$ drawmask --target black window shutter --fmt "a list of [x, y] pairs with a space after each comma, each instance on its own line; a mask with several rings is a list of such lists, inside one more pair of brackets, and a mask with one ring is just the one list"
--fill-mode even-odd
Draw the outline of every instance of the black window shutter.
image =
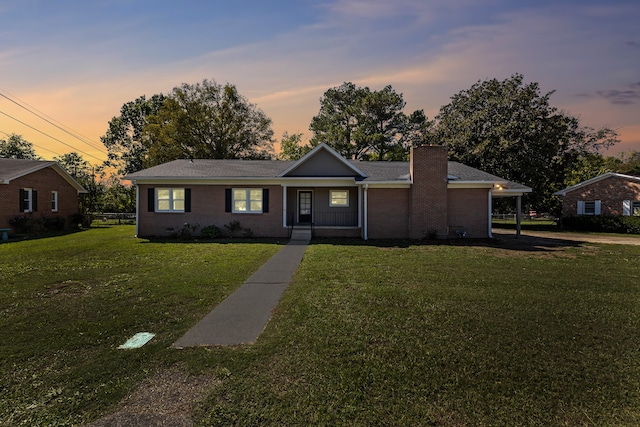
[[26, 210], [25, 205], [26, 192], [24, 189], [20, 189], [19, 192], [20, 199], [19, 204], [19, 210], [20, 212], [24, 212]]
[[185, 212], [191, 212], [191, 190], [190, 188], [186, 188], [185, 191]]
[[263, 189], [263, 213], [268, 213], [269, 211], [269, 189]]
[[225, 212], [231, 212], [232, 210], [232, 191], [230, 188], [226, 188], [228, 189], [225, 189]]
[[148, 188], [148, 212], [154, 212], [155, 210], [155, 189], [153, 188]]
[[38, 208], [38, 205], [37, 200], [38, 202], [37, 192], [36, 190], [32, 190], [32, 208], [33, 212], [37, 212]]

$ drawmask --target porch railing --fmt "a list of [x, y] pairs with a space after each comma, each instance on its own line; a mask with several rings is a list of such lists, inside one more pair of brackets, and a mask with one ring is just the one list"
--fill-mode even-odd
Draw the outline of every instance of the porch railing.
[[357, 226], [358, 222], [358, 212], [341, 212], [331, 211], [323, 212], [316, 211], [314, 214], [314, 226]]

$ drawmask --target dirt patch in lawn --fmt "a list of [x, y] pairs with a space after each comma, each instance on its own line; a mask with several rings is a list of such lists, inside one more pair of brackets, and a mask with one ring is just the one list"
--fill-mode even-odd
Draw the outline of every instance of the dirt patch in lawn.
[[208, 391], [221, 382], [212, 375], [190, 376], [178, 370], [167, 370], [157, 374], [152, 378], [142, 383], [137, 389], [121, 402], [121, 406], [119, 410], [88, 425], [87, 427], [153, 427], [157, 426], [170, 427], [187, 427], [193, 425], [191, 415], [195, 405], [205, 397]]

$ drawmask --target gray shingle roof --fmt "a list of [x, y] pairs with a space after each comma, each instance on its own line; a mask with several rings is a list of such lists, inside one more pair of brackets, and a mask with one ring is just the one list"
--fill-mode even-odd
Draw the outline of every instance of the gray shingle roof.
[[[147, 178], [162, 179], [169, 179], [200, 178], [204, 179], [245, 178], [276, 178], [294, 163], [294, 161], [274, 160], [223, 160], [203, 159], [183, 160], [169, 162], [127, 175], [124, 179], [134, 180]], [[364, 182], [378, 182], [409, 181], [409, 162], [379, 162], [351, 161], [355, 166], [367, 175]], [[528, 190], [526, 186], [518, 184], [457, 162], [448, 161], [448, 173], [451, 181], [468, 181], [496, 182], [514, 189]]]
[[9, 181], [55, 164], [55, 162], [49, 161], [32, 160], [24, 159], [0, 158], [0, 181]]

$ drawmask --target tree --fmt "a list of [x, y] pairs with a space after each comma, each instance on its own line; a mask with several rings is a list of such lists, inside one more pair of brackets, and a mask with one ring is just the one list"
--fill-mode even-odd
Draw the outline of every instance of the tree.
[[41, 157], [37, 155], [31, 142], [25, 140], [22, 136], [15, 134], [11, 134], [7, 140], [0, 139], [0, 158], [28, 159], [33, 160], [41, 160]]
[[640, 176], [640, 151], [631, 151], [629, 152], [624, 152], [619, 154], [618, 158], [608, 158], [617, 163], [615, 171], [620, 173], [633, 175]]
[[550, 105], [551, 92], [541, 95], [538, 83], [524, 84], [522, 74], [516, 74], [503, 81], [495, 79], [479, 81], [470, 88], [453, 96], [450, 103], [441, 107], [430, 139], [448, 146], [450, 158], [499, 176], [530, 186], [534, 189], [528, 200], [537, 210], [557, 212], [560, 204], [551, 194], [564, 187], [568, 172], [585, 153], [597, 153], [599, 149], [609, 147], [618, 141], [616, 133], [606, 128], [595, 130], [580, 125], [579, 120], [560, 111]]
[[100, 183], [104, 188], [104, 192], [101, 200], [102, 210], [104, 212], [121, 213], [128, 213], [135, 212], [136, 207], [135, 206], [136, 198], [134, 186], [125, 186], [117, 176], [112, 175]]
[[360, 88], [350, 82], [345, 82], [341, 86], [329, 89], [324, 94], [320, 101], [321, 106], [318, 115], [313, 117], [309, 128], [314, 134], [311, 140], [311, 145], [315, 146], [321, 143], [325, 143], [329, 145], [346, 158], [359, 158], [368, 149], [365, 141], [356, 139], [356, 131], [358, 124], [362, 122], [361, 109], [362, 101], [369, 89]]
[[79, 202], [81, 213], [93, 213], [101, 210], [102, 199], [104, 191], [104, 187], [100, 183], [96, 181], [96, 169], [77, 152], [69, 152], [53, 159], [55, 161], [80, 184], [88, 191], [80, 195]]
[[179, 158], [250, 159], [260, 159], [271, 158], [273, 132], [271, 128], [271, 120], [255, 105], [239, 94], [235, 86], [227, 83], [224, 87], [214, 81], [204, 80], [199, 84], [184, 84], [179, 87], [175, 87], [156, 114], [149, 117], [149, 122], [144, 126], [143, 135], [144, 142], [148, 148], [148, 156], [143, 163], [148, 167]]
[[405, 159], [410, 145], [426, 138], [427, 130], [430, 124], [421, 109], [408, 116], [403, 113], [405, 105], [402, 94], [398, 93], [389, 85], [379, 91], [371, 91], [368, 87], [362, 88], [348, 82], [338, 87], [327, 90], [321, 100], [320, 112], [311, 120], [310, 129], [315, 133], [310, 143], [314, 146], [322, 142], [327, 143], [342, 155], [348, 158], [375, 160], [400, 160]]
[[289, 135], [288, 132], [285, 132], [282, 137], [280, 147], [279, 159], [284, 160], [298, 160], [311, 150], [313, 148], [309, 145], [301, 145], [302, 138], [303, 134], [300, 133]]
[[135, 172], [144, 168], [143, 161], [148, 152], [148, 148], [143, 141], [143, 131], [149, 116], [156, 114], [165, 101], [165, 95], [157, 94], [148, 99], [143, 95], [135, 100], [124, 104], [120, 111], [120, 115], [111, 119], [106, 134], [101, 137], [101, 141], [106, 147], [108, 151], [108, 159], [105, 164], [116, 168], [119, 174], [126, 174]]

